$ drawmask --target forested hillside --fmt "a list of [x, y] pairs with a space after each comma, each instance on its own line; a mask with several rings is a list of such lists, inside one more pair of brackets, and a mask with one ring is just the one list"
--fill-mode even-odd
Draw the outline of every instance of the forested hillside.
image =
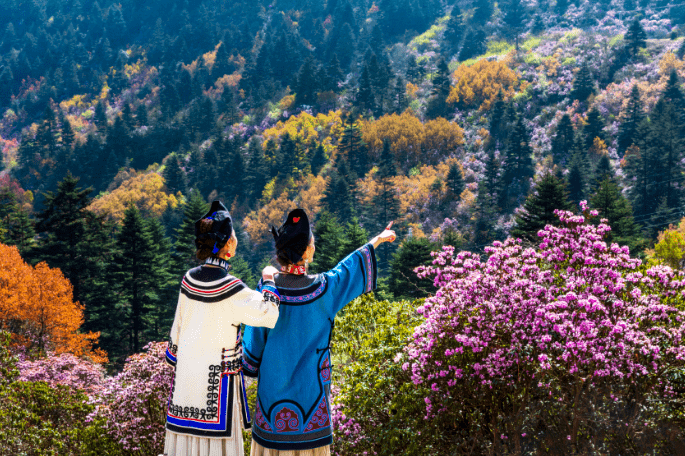
[[[85, 331], [101, 331], [100, 344], [118, 362], [151, 340], [162, 340], [168, 330], [180, 273], [193, 264], [192, 223], [214, 197], [231, 206], [241, 240], [233, 271], [250, 283], [273, 253], [268, 228], [280, 222], [286, 210], [301, 205], [315, 218], [318, 247], [315, 270], [325, 270], [393, 219], [402, 240], [398, 251], [381, 250], [381, 297], [424, 297], [433, 289], [430, 281], [415, 279], [413, 268], [430, 260], [429, 252], [444, 244], [480, 253], [491, 242], [513, 235], [535, 244], [538, 230], [556, 219], [551, 211], [575, 207], [585, 199], [614, 227], [610, 236], [639, 254], [652, 245], [659, 231], [680, 219], [683, 205], [683, 91], [685, 41], [680, 37], [685, 7], [661, 1], [492, 2], [485, 0], [446, 2], [435, 0], [368, 1], [358, 0], [244, 2], [174, 1], [83, 2], [64, 0], [24, 2], [1, 0], [0, 5], [0, 142], [3, 151], [1, 234], [4, 243], [17, 246], [24, 259], [34, 264], [41, 260], [61, 270], [74, 286], [74, 298], [85, 306]], [[137, 256], [133, 270], [126, 259]]]
[[316, 251], [312, 271], [327, 270], [394, 220], [399, 239], [378, 249], [379, 286], [375, 293], [353, 301], [335, 321], [330, 419], [336, 432], [334, 455], [522, 454], [683, 454], [685, 437], [685, 272], [685, 4], [676, 0], [492, 0], [161, 1], [0, 0], [0, 443], [5, 454], [145, 455], [162, 453], [165, 412], [172, 372], [161, 364], [183, 272], [194, 265], [194, 223], [217, 197], [230, 207], [239, 241], [231, 272], [253, 287], [263, 267], [274, 260], [270, 225], [279, 225], [290, 208], [303, 207], [315, 223]]

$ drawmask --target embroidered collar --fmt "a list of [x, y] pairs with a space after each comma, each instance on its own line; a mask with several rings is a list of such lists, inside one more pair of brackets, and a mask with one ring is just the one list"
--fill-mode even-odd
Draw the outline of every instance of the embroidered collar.
[[281, 267], [281, 271], [285, 273], [297, 275], [305, 275], [306, 273], [306, 266], [304, 265], [291, 265], [287, 266], [283, 266]]
[[227, 272], [230, 268], [230, 264], [226, 261], [222, 259], [214, 257], [206, 258], [205, 265], [213, 265], [218, 266], [226, 270]]

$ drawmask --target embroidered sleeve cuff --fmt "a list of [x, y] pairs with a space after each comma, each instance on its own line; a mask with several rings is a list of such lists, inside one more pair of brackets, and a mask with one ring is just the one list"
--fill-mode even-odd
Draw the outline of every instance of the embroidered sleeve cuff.
[[266, 281], [262, 283], [261, 289], [263, 296], [265, 302], [273, 302], [279, 308], [281, 297], [273, 281]]
[[377, 286], [377, 266], [374, 246], [370, 243], [368, 243], [358, 249], [362, 256], [364, 272], [364, 279], [365, 281], [363, 294], [373, 291]]
[[167, 349], [165, 355], [165, 359], [168, 364], [172, 366], [176, 366], [177, 362], [177, 356], [176, 358], [177, 350], [177, 346], [175, 345], [170, 341]]
[[246, 376], [254, 378], [258, 377], [259, 369], [259, 365], [255, 366], [252, 362], [251, 360], [244, 356], [243, 356], [242, 360], [243, 372]]

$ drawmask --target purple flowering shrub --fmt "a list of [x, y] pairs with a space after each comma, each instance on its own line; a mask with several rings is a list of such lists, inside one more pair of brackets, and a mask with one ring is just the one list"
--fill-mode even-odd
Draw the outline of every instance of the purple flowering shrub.
[[418, 268], [419, 277], [432, 277], [440, 290], [417, 310], [426, 318], [416, 329], [402, 368], [411, 375], [412, 383], [428, 392], [424, 399], [426, 422], [451, 423], [449, 448], [462, 453], [520, 454], [554, 449], [554, 454], [588, 454], [597, 450], [615, 454], [663, 447], [664, 452], [679, 451], [684, 432], [673, 417], [682, 403], [674, 379], [681, 374], [685, 362], [683, 297], [685, 293], [685, 277], [664, 266], [647, 268], [630, 256], [627, 248], [601, 240], [610, 229], [603, 221], [596, 226], [585, 221], [587, 216], [597, 216], [584, 208], [584, 216], [560, 211], [561, 227], [548, 226], [539, 233], [542, 243], [536, 248], [525, 248], [513, 238], [488, 248], [486, 261], [467, 251], [456, 254], [450, 246], [435, 255], [433, 266]]
[[16, 364], [20, 372], [19, 381], [43, 381], [51, 386], [62, 385], [71, 387], [82, 391], [92, 396], [97, 394], [103, 389], [104, 369], [98, 364], [87, 361], [66, 352], [57, 356], [49, 356], [41, 359], [20, 361]]
[[173, 377], [173, 369], [164, 361], [167, 344], [162, 342], [145, 345], [144, 352], [133, 355], [127, 359], [122, 372], [115, 376], [106, 378], [100, 393], [93, 397], [96, 408], [91, 417], [104, 419], [105, 432], [124, 449], [126, 455], [154, 455], [163, 453], [165, 431], [166, 409]]

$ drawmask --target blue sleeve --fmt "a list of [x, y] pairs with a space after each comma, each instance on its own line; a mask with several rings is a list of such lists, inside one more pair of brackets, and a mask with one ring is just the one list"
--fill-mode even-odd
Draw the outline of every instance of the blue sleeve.
[[[253, 377], [257, 377], [258, 375], [263, 353], [268, 335], [269, 328], [263, 327], [254, 327], [246, 325], [243, 340], [243, 355], [242, 359], [243, 371], [246, 376]], [[256, 289], [258, 291], [267, 291], [262, 289], [263, 285], [261, 279]]]
[[333, 316], [351, 301], [364, 293], [372, 291], [376, 288], [377, 270], [375, 250], [372, 244], [367, 243], [344, 259], [333, 269], [325, 273], [328, 284], [327, 296], [328, 310]]

